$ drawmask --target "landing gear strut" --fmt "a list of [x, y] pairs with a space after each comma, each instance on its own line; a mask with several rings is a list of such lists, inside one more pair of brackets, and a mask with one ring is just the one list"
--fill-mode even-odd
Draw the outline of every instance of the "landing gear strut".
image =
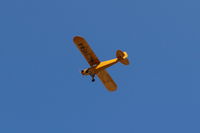
[[95, 80], [94, 76], [95, 78], [95, 75], [91, 75], [92, 79], [92, 82], [96, 81]]

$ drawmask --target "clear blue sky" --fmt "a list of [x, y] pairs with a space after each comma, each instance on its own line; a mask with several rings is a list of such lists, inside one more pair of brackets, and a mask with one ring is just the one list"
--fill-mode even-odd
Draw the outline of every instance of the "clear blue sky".
[[[0, 0], [0, 133], [200, 133], [200, 59], [200, 16], [199, 0], [81, 0]], [[85, 77], [80, 74], [80, 70], [89, 66], [73, 43], [72, 38], [77, 35], [83, 36], [88, 41], [100, 60], [107, 60], [115, 57], [115, 51], [118, 49], [126, 50], [129, 54], [130, 66], [125, 66], [118, 64], [108, 69], [113, 78], [118, 83], [118, 91], [111, 93], [106, 90], [98, 79], [95, 83], [92, 83], [90, 77]]]

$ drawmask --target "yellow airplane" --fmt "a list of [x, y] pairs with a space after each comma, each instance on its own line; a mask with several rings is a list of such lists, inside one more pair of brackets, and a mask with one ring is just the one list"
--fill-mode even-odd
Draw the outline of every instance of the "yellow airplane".
[[87, 61], [89, 63], [90, 67], [81, 71], [81, 74], [84, 75], [90, 75], [92, 78], [92, 82], [96, 81], [95, 80], [94, 78], [96, 74], [97, 75], [104, 85], [109, 91], [114, 91], [117, 89], [117, 85], [116, 84], [113, 80], [109, 74], [105, 69], [117, 63], [117, 62], [121, 62], [122, 64], [127, 65], [129, 64], [128, 55], [126, 52], [122, 52], [121, 50], [117, 50], [116, 55], [117, 58], [106, 61], [100, 62], [96, 55], [95, 54], [92, 50], [89, 45], [84, 38], [79, 36], [75, 36], [73, 39], [73, 40], [77, 47], [80, 51]]

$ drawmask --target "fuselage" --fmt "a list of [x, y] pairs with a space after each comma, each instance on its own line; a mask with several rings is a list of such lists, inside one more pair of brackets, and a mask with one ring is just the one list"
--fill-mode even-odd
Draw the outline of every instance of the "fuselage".
[[118, 61], [119, 63], [119, 59], [118, 58], [114, 58], [116, 59], [113, 59], [106, 61], [101, 62], [98, 64], [86, 69], [85, 69], [80, 72], [84, 75], [94, 75], [98, 73], [98, 72], [107, 68], [117, 63]]

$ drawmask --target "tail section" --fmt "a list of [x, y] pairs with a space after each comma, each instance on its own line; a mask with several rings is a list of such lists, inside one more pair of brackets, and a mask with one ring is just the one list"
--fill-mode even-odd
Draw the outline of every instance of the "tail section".
[[120, 51], [122, 50], [117, 50], [116, 55], [117, 59], [123, 64], [125, 65], [129, 65], [129, 61], [127, 57], [128, 57], [128, 54], [125, 52]]

